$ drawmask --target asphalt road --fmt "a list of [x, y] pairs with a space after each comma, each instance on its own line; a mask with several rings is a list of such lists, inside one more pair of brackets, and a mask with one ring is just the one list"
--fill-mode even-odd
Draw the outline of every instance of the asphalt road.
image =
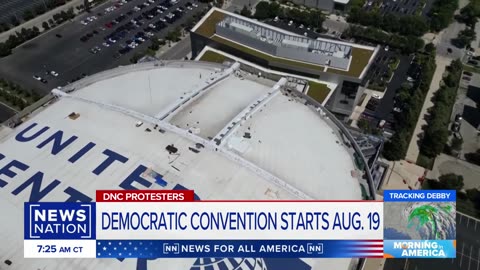
[[[29, 89], [35, 89], [44, 94], [56, 87], [65, 85], [69, 82], [79, 78], [83, 74], [92, 74], [121, 65], [127, 65], [135, 52], [143, 51], [149, 46], [150, 42], [146, 42], [116, 60], [113, 56], [122, 48], [118, 44], [125, 44], [126, 40], [131, 39], [138, 31], [142, 31], [150, 23], [155, 22], [178, 7], [184, 7], [187, 0], [181, 0], [167, 11], [150, 20], [145, 20], [145, 24], [129, 32], [125, 38], [107, 48], [102, 45], [105, 36], [113, 32], [115, 28], [126, 23], [146, 10], [151, 9], [152, 5], [132, 14], [119, 24], [110, 29], [103, 26], [122, 14], [126, 14], [136, 6], [145, 2], [145, 0], [133, 0], [116, 10], [99, 17], [97, 13], [104, 13], [105, 6], [95, 8], [91, 14], [84, 14], [65, 24], [15, 49], [13, 54], [0, 60], [0, 77], [13, 81]], [[196, 3], [200, 6], [192, 10], [187, 10], [183, 16], [172, 24], [167, 24], [167, 27], [156, 33], [157, 38], [163, 38], [170, 31], [188, 20], [188, 17], [204, 8], [204, 4]], [[99, 33], [85, 43], [80, 41], [80, 37], [92, 32], [96, 29]], [[85, 26], [79, 22], [92, 15], [96, 15], [99, 19]], [[58, 77], [44, 75], [46, 70], [53, 70], [59, 73]], [[48, 83], [44, 84], [32, 78], [34, 74], [46, 79]], [[92, 54], [89, 50], [98, 45], [102, 50], [96, 54]], [[154, 5], [160, 4], [163, 0], [156, 0]], [[59, 33], [62, 37], [56, 37]]]
[[398, 67], [394, 74], [392, 79], [388, 85], [387, 84], [387, 89], [381, 101], [376, 110], [375, 115], [377, 119], [382, 119], [386, 120], [393, 121], [393, 114], [392, 114], [394, 106], [394, 100], [397, 91], [406, 80], [407, 78], [407, 73], [411, 62], [413, 58], [413, 56], [398, 55], [400, 62]]
[[407, 260], [403, 259], [388, 259], [383, 270], [433, 270], [437, 269], [446, 270], [480, 270], [480, 221], [472, 219], [457, 213], [456, 223], [457, 227], [457, 257], [454, 259], [411, 259]]
[[22, 20], [25, 10], [29, 9], [33, 9], [39, 5], [44, 5], [44, 0], [0, 0], [0, 22], [5, 22], [9, 23], [12, 16], [17, 16], [19, 20]]

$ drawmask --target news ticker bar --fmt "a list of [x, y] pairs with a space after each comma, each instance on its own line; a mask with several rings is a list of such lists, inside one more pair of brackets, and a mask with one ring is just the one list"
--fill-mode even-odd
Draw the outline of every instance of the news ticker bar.
[[24, 257], [29, 258], [181, 258], [246, 257], [271, 258], [456, 258], [455, 240], [412, 240], [408, 241], [388, 240], [25, 240], [24, 247]]
[[[414, 224], [397, 224], [385, 231], [384, 203], [380, 201], [195, 201], [196, 196], [192, 190], [178, 191], [163, 190], [133, 191], [97, 191], [97, 203], [25, 203], [24, 222], [25, 257], [67, 258], [160, 258], [225, 257], [287, 257], [320, 258], [369, 257], [395, 257], [450, 258], [455, 257], [455, 240], [447, 234], [437, 230], [430, 240], [413, 240], [412, 235], [405, 234]], [[442, 213], [446, 219], [454, 213], [455, 191], [401, 191], [387, 191], [385, 205], [389, 205], [389, 220], [410, 213], [408, 220], [419, 220], [437, 225], [432, 213]], [[417, 224], [413, 230], [428, 234]], [[393, 235], [395, 240], [383, 239], [388, 235]], [[455, 228], [448, 230], [455, 236]], [[398, 231], [402, 237], [397, 240]]]

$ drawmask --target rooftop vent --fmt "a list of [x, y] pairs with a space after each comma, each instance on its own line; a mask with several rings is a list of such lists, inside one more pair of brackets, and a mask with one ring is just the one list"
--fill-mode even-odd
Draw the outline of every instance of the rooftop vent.
[[68, 117], [72, 120], [76, 120], [80, 115], [81, 114], [73, 112], [69, 114]]
[[166, 149], [169, 153], [170, 154], [174, 154], [178, 152], [178, 150], [172, 143], [170, 146], [169, 144], [166, 148]]

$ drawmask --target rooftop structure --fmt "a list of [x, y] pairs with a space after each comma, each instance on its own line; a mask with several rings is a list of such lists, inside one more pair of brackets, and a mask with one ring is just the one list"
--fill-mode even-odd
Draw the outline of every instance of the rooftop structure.
[[[292, 68], [300, 68], [312, 74], [317, 74], [323, 72], [342, 75], [362, 79], [378, 48], [339, 41], [320, 38], [315, 40], [248, 18], [216, 8], [212, 8], [198, 24], [193, 28], [192, 32], [221, 44], [249, 54], [268, 62], [272, 67], [286, 65]], [[202, 49], [194, 44], [192, 47], [195, 55]], [[192, 40], [192, 44], [196, 42]]]
[[342, 70], [348, 70], [351, 58], [352, 46], [331, 41], [321, 40], [316, 40], [291, 34], [286, 34], [273, 28], [253, 23], [246, 19], [230, 16], [228, 16], [216, 25], [216, 34], [222, 37], [239, 42], [254, 48], [278, 57], [287, 58], [300, 61], [309, 62], [315, 64], [321, 64]]
[[[309, 199], [362, 199], [364, 188], [368, 186], [354, 158], [355, 149], [343, 127], [318, 104], [294, 89], [293, 83], [286, 78], [271, 80], [241, 71], [237, 62], [229, 66], [199, 62], [160, 62], [156, 61], [118, 68], [90, 76], [65, 87], [61, 90], [55, 89], [45, 103], [29, 109], [0, 128], [0, 169], [4, 174], [0, 180], [0, 201], [3, 213], [0, 236], [6, 244], [0, 246], [1, 270], [8, 259], [14, 269], [158, 269], [267, 269], [271, 270], [296, 269], [348, 269], [356, 261], [349, 259], [284, 259], [280, 260], [255, 258], [229, 259], [96, 260], [92, 259], [23, 259], [23, 201], [93, 201], [96, 189], [193, 189], [200, 199], [288, 200]], [[163, 179], [153, 179], [150, 175], [161, 175]]]

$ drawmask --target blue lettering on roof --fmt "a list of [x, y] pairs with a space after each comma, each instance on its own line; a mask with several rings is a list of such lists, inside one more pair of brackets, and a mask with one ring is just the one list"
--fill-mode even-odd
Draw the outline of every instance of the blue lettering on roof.
[[62, 143], [63, 133], [61, 130], [56, 132], [44, 141], [37, 146], [38, 150], [42, 148], [48, 144], [53, 141], [51, 152], [51, 154], [56, 155], [68, 146], [78, 138], [77, 136], [72, 136]]
[[[56, 179], [42, 187], [44, 175], [45, 174], [39, 171], [15, 188], [11, 193], [15, 196], [26, 190], [31, 186], [29, 198], [29, 202], [37, 202], [43, 199], [51, 192], [60, 185], [61, 181]], [[301, 259], [261, 259], [245, 258], [245, 264], [241, 265], [243, 269], [254, 270], [254, 261], [263, 269], [276, 270], [290, 269], [301, 270], [309, 270], [312, 268]], [[134, 182], [148, 189], [153, 183], [142, 177], [147, 168], [141, 164], [120, 183], [119, 187], [128, 190], [137, 190], [138, 188], [134, 186]], [[56, 132], [37, 146], [40, 149], [52, 142], [51, 154], [55, 155], [59, 153], [64, 149], [77, 140], [78, 136], [72, 136], [62, 143], [63, 131]], [[92, 171], [95, 175], [99, 175], [115, 162], [125, 163], [130, 159], [110, 149], [106, 149], [102, 153], [107, 156], [105, 160]], [[36, 139], [50, 129], [50, 127], [36, 128], [38, 123], [32, 123], [31, 125], [22, 130], [15, 136], [15, 140], [19, 142], [28, 142]], [[26, 171], [29, 166], [17, 160], [13, 160], [0, 169], [0, 187], [3, 187], [9, 183], [2, 179], [2, 175], [11, 178], [16, 177], [18, 171]], [[200, 260], [196, 260], [194, 264], [189, 268], [192, 270], [204, 270], [212, 268], [214, 263], [220, 269], [231, 270], [235, 268], [228, 267], [225, 261], [229, 260], [231, 266], [232, 258], [213, 258], [209, 260], [210, 265], [199, 265]], [[64, 193], [68, 195], [66, 202], [90, 202], [94, 199], [73, 187], [69, 186], [64, 189]], [[68, 161], [73, 164], [79, 160], [97, 145], [90, 141], [68, 159]], [[148, 270], [148, 261], [153, 259], [137, 259], [136, 270]], [[163, 186], [167, 186], [168, 182], [159, 174], [155, 179]], [[176, 184], [172, 190], [186, 190], [187, 188], [180, 184]], [[196, 193], [194, 197], [196, 201], [201, 199]], [[6, 157], [0, 153], [0, 161]], [[119, 257], [118, 261], [125, 261]]]
[[14, 190], [12, 192], [13, 195], [17, 195], [27, 188], [27, 187], [31, 185], [32, 186], [29, 199], [29, 202], [38, 202], [49, 193], [57, 186], [61, 183], [60, 181], [56, 179], [46, 186], [45, 188], [41, 189], [44, 174], [40, 171], [36, 173], [30, 178]]
[[51, 128], [47, 126], [46, 126], [41, 129], [34, 134], [28, 137], [25, 136], [25, 132], [26, 133], [36, 126], [37, 126], [37, 123], [32, 123], [32, 124], [23, 130], [18, 133], [15, 138], [17, 141], [22, 142], [27, 142], [35, 139], [49, 129]]
[[151, 182], [145, 179], [141, 176], [145, 171], [147, 169], [144, 165], [139, 165], [136, 169], [119, 184], [120, 187], [126, 190], [137, 190], [139, 189], [132, 184], [136, 182], [147, 188], [151, 186], [152, 184]]
[[83, 156], [95, 146], [96, 144], [92, 142], [90, 142], [86, 145], [76, 153], [69, 159], [68, 160], [69, 162], [74, 163]]
[[[1, 169], [0, 170], [0, 177], [3, 175], [7, 176], [10, 178], [14, 178], [17, 174], [16, 172], [11, 170], [12, 168], [16, 168], [22, 171], [28, 170], [29, 166], [21, 162], [16, 160], [13, 160], [10, 162]], [[3, 187], [9, 183], [1, 178], [0, 178], [0, 187]]]
[[63, 191], [67, 194], [71, 196], [65, 201], [68, 202], [91, 202], [93, 199], [83, 193], [72, 187], [68, 187]]
[[92, 171], [94, 174], [99, 175], [114, 162], [117, 161], [124, 163], [128, 161], [128, 158], [121, 155], [109, 149], [107, 149], [102, 152], [108, 157], [97, 167], [97, 168]]
[[[188, 189], [182, 185], [180, 184], [176, 184], [174, 188], [171, 190], [190, 190]], [[194, 195], [194, 200], [198, 200], [199, 202], [200, 198], [195, 192]]]

